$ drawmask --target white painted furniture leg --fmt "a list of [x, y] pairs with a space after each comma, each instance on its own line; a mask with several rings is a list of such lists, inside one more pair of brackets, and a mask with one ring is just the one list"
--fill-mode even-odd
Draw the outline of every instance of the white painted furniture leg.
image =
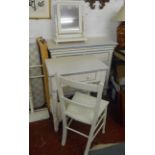
[[92, 140], [90, 139], [92, 138], [91, 136], [88, 140], [85, 150], [84, 155], [88, 155], [89, 150], [91, 145]]
[[89, 150], [93, 139], [93, 136], [95, 125], [94, 123], [91, 127], [90, 133], [89, 134], [87, 143], [84, 153], [84, 155], [88, 155]]
[[53, 102], [51, 106], [52, 108], [51, 107], [53, 117], [54, 127], [55, 132], [58, 132], [58, 127], [59, 125], [57, 117], [57, 113], [56, 108], [57, 110], [56, 106], [57, 102], [57, 92], [54, 92], [53, 90], [52, 95], [52, 100]]
[[31, 87], [31, 84], [29, 82], [29, 98], [30, 110], [32, 114], [34, 112], [33, 99]]
[[67, 130], [66, 126], [67, 128], [67, 123], [65, 117], [63, 117], [63, 129], [62, 142], [61, 143], [63, 147], [66, 143], [67, 135]]
[[56, 132], [58, 132], [59, 123], [57, 115], [57, 88], [55, 78], [51, 78], [49, 77], [48, 79], [49, 83], [49, 87], [50, 97], [51, 95], [50, 99], [51, 101], [50, 102], [50, 106], [53, 118], [54, 126], [55, 133]]
[[106, 122], [107, 112], [107, 107], [105, 110], [105, 115], [103, 119], [103, 125], [102, 132], [104, 135], [105, 131]]

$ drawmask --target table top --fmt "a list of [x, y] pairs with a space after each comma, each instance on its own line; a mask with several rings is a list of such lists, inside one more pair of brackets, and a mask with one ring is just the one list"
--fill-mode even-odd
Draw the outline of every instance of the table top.
[[49, 77], [53, 76], [57, 73], [63, 75], [71, 75], [83, 73], [88, 73], [92, 72], [99, 71], [107, 70], [108, 68], [109, 67], [94, 56], [90, 55], [81, 55], [83, 56], [78, 56], [64, 57], [58, 58], [46, 59], [45, 63], [46, 63], [47, 70], [48, 74]]
[[95, 37], [97, 38], [93, 37], [95, 38], [88, 38], [88, 40], [87, 41], [77, 42], [60, 43], [56, 44], [53, 40], [47, 40], [48, 49], [50, 50], [52, 49], [56, 49], [71, 48], [75, 48], [86, 47], [105, 46], [116, 46], [117, 44], [116, 42], [111, 40], [111, 39], [104, 37]]

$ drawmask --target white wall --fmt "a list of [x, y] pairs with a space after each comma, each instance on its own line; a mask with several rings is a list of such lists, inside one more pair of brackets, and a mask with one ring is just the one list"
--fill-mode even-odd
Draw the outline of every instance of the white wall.
[[[107, 36], [112, 39], [115, 40], [116, 40], [116, 30], [118, 23], [118, 22], [113, 19], [113, 18], [118, 11], [122, 5], [124, 0], [110, 0], [110, 2], [106, 4], [104, 8], [100, 10], [99, 8], [98, 10], [98, 2], [96, 2], [96, 8], [93, 10], [91, 10], [88, 3], [85, 3], [84, 8], [84, 14], [85, 30], [85, 34], [87, 37], [104, 36], [102, 37]], [[52, 19], [47, 19], [33, 20], [29, 20], [29, 32], [30, 42], [34, 42], [36, 37], [41, 36], [42, 36], [46, 39], [51, 39], [53, 35], [53, 23], [54, 18], [53, 14], [53, 9], [50, 10], [52, 10]], [[51, 7], [53, 8], [53, 3], [54, 5], [56, 0], [50, 0], [52, 1], [52, 5]]]

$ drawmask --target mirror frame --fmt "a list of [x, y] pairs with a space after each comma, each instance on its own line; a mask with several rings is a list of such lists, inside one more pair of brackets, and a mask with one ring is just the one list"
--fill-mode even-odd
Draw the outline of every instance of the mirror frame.
[[[70, 1], [69, 2], [67, 1], [68, 2], [60, 1], [62, 2], [58, 2], [57, 5], [57, 13], [58, 17], [57, 15], [58, 20], [57, 18], [58, 24], [58, 30], [59, 34], [72, 33], [82, 33], [82, 13], [81, 15], [82, 8], [81, 3], [77, 2], [78, 3], [74, 3]], [[78, 26], [79, 30], [71, 30], [73, 31], [69, 30], [65, 32], [62, 30], [61, 19], [61, 7], [64, 6], [70, 6], [68, 5], [73, 6], [78, 6], [79, 20], [78, 18], [79, 21]], [[74, 4], [71, 4], [72, 3]]]
[[[56, 7], [56, 16], [55, 20], [56, 26], [56, 40], [55, 38], [56, 43], [59, 42], [65, 42], [80, 41], [84, 41], [88, 40], [84, 37], [84, 26], [82, 12], [83, 14], [83, 6], [84, 2], [83, 1], [75, 0], [77, 1], [69, 0], [64, 1], [66, 0], [58, 0], [56, 4], [57, 4]], [[73, 30], [65, 31], [67, 32], [62, 31], [60, 19], [61, 15], [61, 6], [78, 6], [79, 10], [79, 30]]]

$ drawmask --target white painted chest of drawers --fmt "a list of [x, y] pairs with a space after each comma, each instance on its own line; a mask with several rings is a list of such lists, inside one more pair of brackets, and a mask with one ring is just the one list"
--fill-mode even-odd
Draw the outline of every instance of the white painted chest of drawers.
[[[77, 42], [63, 43], [57, 44], [53, 41], [51, 40], [47, 40], [47, 43], [51, 58], [69, 57], [72, 56], [88, 55], [92, 55], [96, 57], [107, 65], [109, 68], [107, 72], [105, 83], [105, 89], [107, 88], [108, 84], [109, 74], [111, 65], [112, 55], [112, 54], [117, 43], [107, 38], [88, 38], [88, 40], [84, 42]], [[87, 80], [94, 78], [94, 75], [92, 74], [86, 74], [85, 76], [83, 75], [77, 77], [78, 79]], [[91, 64], [90, 65], [91, 67]]]

